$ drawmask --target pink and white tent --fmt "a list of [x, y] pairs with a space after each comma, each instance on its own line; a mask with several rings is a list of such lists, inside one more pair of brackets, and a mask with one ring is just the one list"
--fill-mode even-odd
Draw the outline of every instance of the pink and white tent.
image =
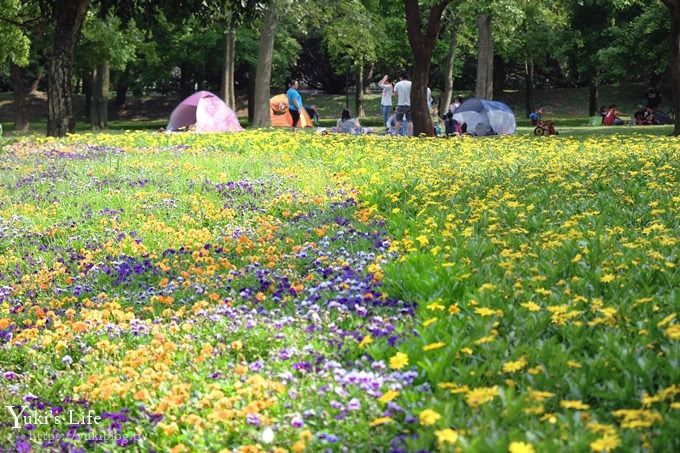
[[173, 111], [166, 129], [170, 131], [196, 124], [196, 133], [207, 132], [238, 132], [244, 130], [241, 126], [234, 111], [229, 108], [219, 97], [212, 93], [207, 91], [199, 91], [183, 100]]

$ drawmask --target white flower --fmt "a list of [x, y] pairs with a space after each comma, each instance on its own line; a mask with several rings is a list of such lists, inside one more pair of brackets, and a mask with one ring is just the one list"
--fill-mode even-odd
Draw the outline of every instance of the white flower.
[[271, 443], [274, 439], [275, 435], [273, 430], [269, 427], [267, 427], [263, 430], [261, 438], [263, 443], [267, 444]]

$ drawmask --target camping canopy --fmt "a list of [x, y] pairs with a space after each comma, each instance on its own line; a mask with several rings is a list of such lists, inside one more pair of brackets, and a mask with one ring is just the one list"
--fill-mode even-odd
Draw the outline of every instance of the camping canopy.
[[456, 121], [467, 124], [467, 132], [471, 134], [481, 136], [497, 134], [504, 135], [515, 133], [516, 125], [515, 116], [511, 109], [505, 104], [501, 102], [474, 98], [470, 98], [457, 108], [453, 116]]
[[[270, 98], [270, 107], [271, 123], [273, 127], [292, 127], [292, 117], [289, 111], [288, 99], [286, 94], [280, 94]], [[312, 121], [307, 113], [305, 109], [303, 109], [300, 115], [299, 127], [312, 127], [313, 125]]]
[[219, 97], [212, 93], [207, 91], [199, 91], [188, 97], [179, 104], [173, 111], [166, 129], [169, 130], [174, 130], [196, 124], [196, 132], [238, 132], [244, 130], [239, 123], [236, 115]]

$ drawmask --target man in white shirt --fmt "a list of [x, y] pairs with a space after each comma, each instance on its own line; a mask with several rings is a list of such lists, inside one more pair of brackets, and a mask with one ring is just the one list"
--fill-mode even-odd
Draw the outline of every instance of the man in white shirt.
[[400, 81], [394, 86], [394, 91], [398, 98], [396, 111], [397, 121], [395, 129], [401, 132], [402, 122], [407, 121], [407, 135], [412, 136], [413, 134], [413, 124], [411, 118], [411, 102], [410, 104], [411, 88], [412, 82], [408, 80], [408, 76], [406, 72], [403, 72], [399, 77]]
[[378, 86], [382, 88], [381, 109], [385, 126], [388, 127], [387, 122], [390, 116], [392, 108], [393, 85], [388, 75], [384, 75], [382, 79], [378, 82]]

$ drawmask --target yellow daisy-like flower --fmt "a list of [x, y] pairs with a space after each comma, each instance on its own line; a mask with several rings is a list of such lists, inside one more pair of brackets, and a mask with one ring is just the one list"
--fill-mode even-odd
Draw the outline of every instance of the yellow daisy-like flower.
[[515, 441], [515, 442], [510, 443], [508, 450], [511, 453], [535, 453], [535, 449], [531, 444], [523, 442], [519, 442]]
[[537, 304], [533, 302], [529, 301], [530, 302], [523, 303], [519, 305], [521, 306], [532, 312], [535, 312], [540, 311], [541, 307]]
[[527, 364], [526, 359], [522, 356], [519, 360], [515, 361], [506, 362], [503, 366], [502, 368], [503, 372], [508, 373], [513, 373], [518, 371], [524, 368]]
[[440, 445], [445, 444], [453, 444], [457, 442], [459, 436], [456, 431], [449, 428], [444, 429], [435, 431], [435, 433], [437, 440]]
[[563, 400], [559, 403], [561, 407], [567, 409], [582, 410], [586, 410], [590, 408], [590, 406], [589, 405], [577, 400]]
[[604, 274], [600, 279], [600, 281], [604, 283], [608, 283], [612, 282], [615, 278], [615, 275], [613, 274]]
[[397, 352], [394, 356], [390, 358], [389, 364], [390, 368], [395, 369], [400, 369], [408, 365], [409, 361], [409, 356], [401, 352]]
[[359, 344], [359, 348], [362, 349], [366, 347], [368, 345], [373, 342], [372, 336], [369, 334], [367, 334], [361, 341]]
[[434, 424], [441, 419], [441, 415], [435, 411], [430, 409], [426, 409], [420, 412], [419, 419], [421, 424], [425, 426], [429, 426]]
[[389, 390], [383, 394], [378, 400], [379, 401], [383, 403], [386, 403], [394, 399], [398, 396], [399, 396], [400, 392], [392, 390]]
[[466, 402], [469, 406], [473, 407], [477, 407], [485, 403], [490, 401], [499, 394], [497, 385], [492, 387], [481, 387], [472, 389], [467, 392], [466, 397]]
[[591, 450], [599, 452], [608, 452], [618, 447], [621, 443], [620, 439], [617, 434], [613, 433], [614, 434], [608, 434], [597, 440], [592, 442], [590, 445]]
[[448, 307], [449, 314], [454, 315], [459, 313], [460, 312], [460, 308], [457, 304], [453, 304]]
[[437, 342], [426, 345], [421, 349], [425, 352], [432, 350], [438, 349], [443, 347], [447, 345], [446, 344], [442, 342]]
[[675, 324], [668, 327], [665, 331], [665, 333], [667, 337], [673, 340], [680, 340], [680, 324]]
[[496, 314], [496, 310], [493, 310], [486, 307], [478, 307], [480, 308], [475, 308], [475, 313], [483, 317], [485, 317], [492, 316]]
[[392, 422], [392, 418], [390, 417], [381, 417], [375, 419], [369, 423], [369, 426], [373, 427], [378, 426]]

